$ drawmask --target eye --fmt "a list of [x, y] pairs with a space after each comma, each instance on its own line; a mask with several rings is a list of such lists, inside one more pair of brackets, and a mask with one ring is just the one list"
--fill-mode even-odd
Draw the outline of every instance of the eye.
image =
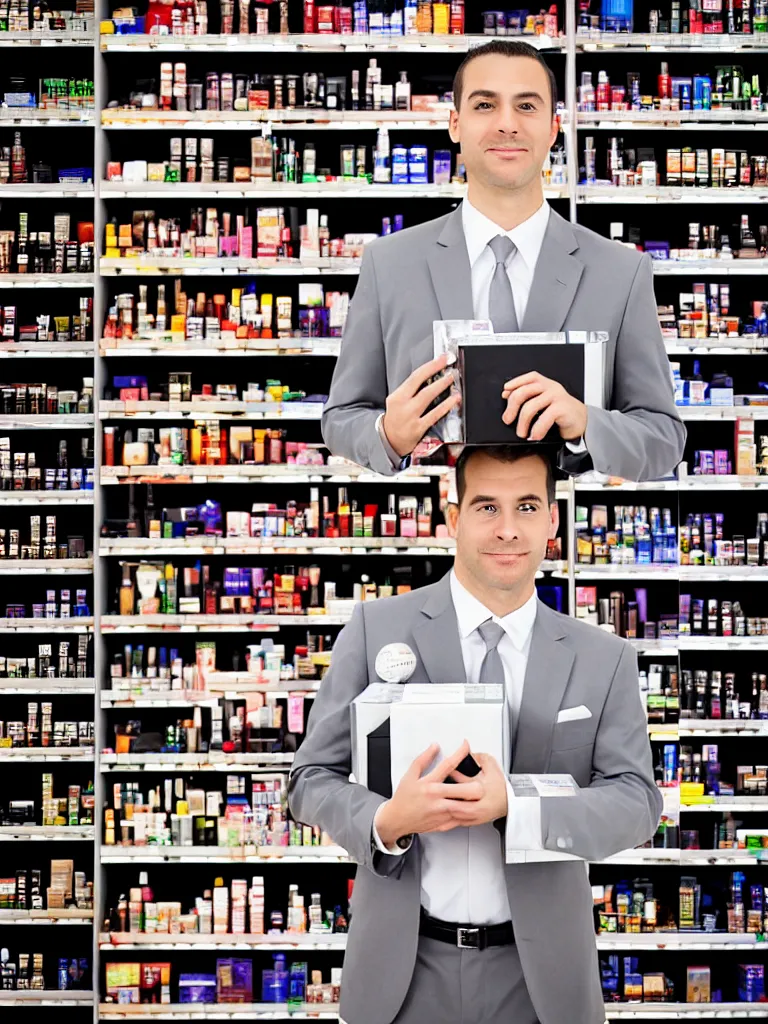
[[480, 511], [485, 512], [492, 514], [496, 512], [496, 506], [491, 504], [488, 504], [481, 506]]
[[492, 105], [489, 101], [480, 101], [476, 103], [474, 109], [476, 110], [487, 109], [491, 109]]
[[535, 104], [529, 102], [525, 102], [520, 105], [521, 109], [525, 109], [529, 111], [535, 112], [536, 109]]
[[538, 510], [538, 506], [532, 503], [525, 502], [518, 506], [520, 512], [527, 513], [534, 513]]

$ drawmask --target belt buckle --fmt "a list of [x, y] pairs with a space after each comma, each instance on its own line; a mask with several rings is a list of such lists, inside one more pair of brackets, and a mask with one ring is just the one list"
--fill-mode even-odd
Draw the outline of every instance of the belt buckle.
[[[464, 949], [482, 949], [483, 945], [481, 944], [480, 931], [480, 927], [459, 927], [457, 930], [457, 947]], [[476, 942], [467, 941], [471, 935], [476, 937]]]

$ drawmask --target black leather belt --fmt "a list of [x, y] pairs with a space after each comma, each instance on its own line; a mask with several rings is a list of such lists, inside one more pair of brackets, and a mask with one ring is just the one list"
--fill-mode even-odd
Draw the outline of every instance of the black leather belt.
[[508, 945], [514, 943], [514, 932], [512, 922], [505, 922], [497, 925], [481, 926], [463, 925], [441, 921], [428, 915], [422, 909], [420, 925], [420, 934], [432, 939], [450, 944], [459, 948], [482, 950], [488, 947]]

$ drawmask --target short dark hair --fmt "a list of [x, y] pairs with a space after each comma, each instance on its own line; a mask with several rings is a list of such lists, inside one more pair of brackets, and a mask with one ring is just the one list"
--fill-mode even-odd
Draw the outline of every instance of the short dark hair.
[[475, 454], [481, 453], [494, 460], [506, 463], [514, 463], [525, 458], [535, 457], [543, 461], [546, 467], [546, 482], [547, 500], [550, 505], [556, 500], [556, 487], [553, 470], [552, 462], [545, 449], [536, 446], [522, 445], [498, 445], [476, 446], [467, 445], [463, 449], [457, 461], [455, 469], [458, 504], [461, 505], [466, 489], [465, 473], [467, 464]]
[[523, 57], [536, 61], [546, 70], [549, 80], [551, 95], [552, 116], [555, 117], [557, 106], [557, 85], [554, 73], [538, 49], [525, 42], [514, 40], [497, 39], [470, 50], [456, 71], [453, 82], [453, 99], [455, 110], [459, 110], [462, 96], [464, 72], [469, 63], [481, 57], [488, 55], [499, 55], [512, 58], [517, 57]]

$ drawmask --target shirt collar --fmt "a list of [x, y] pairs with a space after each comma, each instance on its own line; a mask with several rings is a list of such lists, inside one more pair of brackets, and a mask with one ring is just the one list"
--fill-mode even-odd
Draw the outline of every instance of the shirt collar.
[[454, 569], [450, 576], [451, 593], [461, 638], [466, 639], [477, 627], [490, 618], [501, 626], [518, 651], [523, 651], [531, 635], [536, 618], [538, 602], [536, 590], [524, 605], [502, 618], [494, 615], [458, 581]]
[[462, 204], [462, 224], [471, 268], [474, 266], [492, 238], [503, 233], [512, 240], [528, 268], [533, 271], [539, 256], [548, 224], [550, 211], [549, 204], [544, 200], [537, 211], [515, 228], [506, 232], [477, 209], [465, 198]]

